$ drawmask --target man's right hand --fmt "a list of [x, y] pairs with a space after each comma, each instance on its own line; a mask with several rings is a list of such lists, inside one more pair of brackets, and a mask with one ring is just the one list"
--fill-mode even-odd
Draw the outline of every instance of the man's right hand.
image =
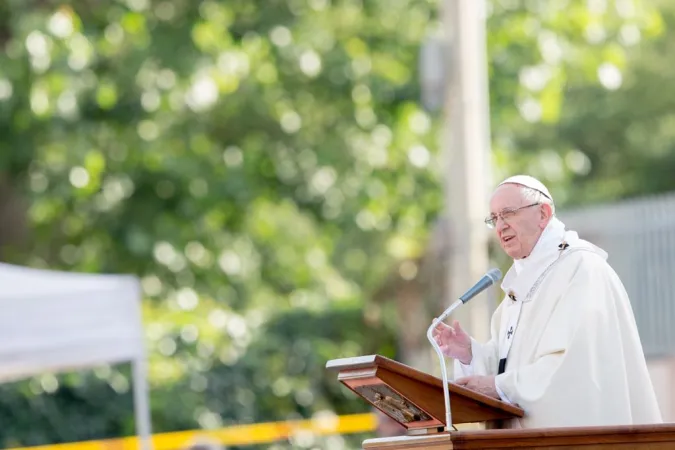
[[435, 327], [432, 333], [433, 338], [438, 345], [445, 356], [459, 360], [462, 364], [467, 365], [471, 363], [472, 359], [471, 341], [470, 337], [461, 327], [458, 321], [454, 320], [452, 327], [442, 322]]

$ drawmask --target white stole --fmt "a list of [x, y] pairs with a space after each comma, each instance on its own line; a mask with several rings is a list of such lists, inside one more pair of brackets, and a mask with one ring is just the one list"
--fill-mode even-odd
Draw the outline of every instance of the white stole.
[[508, 316], [505, 320], [506, 326], [501, 326], [499, 340], [499, 368], [504, 370], [517, 328], [523, 305], [531, 300], [538, 287], [548, 272], [563, 254], [577, 250], [590, 250], [602, 253], [605, 252], [587, 241], [579, 239], [577, 232], [571, 231], [566, 231], [564, 223], [554, 216], [550, 220], [529, 256], [519, 260], [514, 260], [514, 264], [505, 277], [501, 285], [502, 290], [506, 293], [507, 297], [504, 301], [515, 303], [508, 308]]

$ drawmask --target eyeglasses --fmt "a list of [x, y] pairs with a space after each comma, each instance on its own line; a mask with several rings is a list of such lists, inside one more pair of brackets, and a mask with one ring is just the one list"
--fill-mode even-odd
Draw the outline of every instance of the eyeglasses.
[[538, 202], [532, 204], [516, 208], [506, 208], [497, 214], [493, 214], [489, 216], [485, 219], [485, 223], [487, 227], [491, 229], [495, 227], [497, 221], [500, 217], [503, 221], [507, 221], [515, 216], [517, 212], [523, 209], [529, 208], [534, 206], [542, 204]]

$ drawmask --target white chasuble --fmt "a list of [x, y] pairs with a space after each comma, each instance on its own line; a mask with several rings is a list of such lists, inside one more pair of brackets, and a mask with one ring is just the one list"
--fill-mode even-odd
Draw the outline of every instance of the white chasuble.
[[632, 309], [626, 292], [619, 278], [606, 261], [607, 253], [586, 241], [579, 239], [574, 231], [566, 231], [562, 223], [554, 217], [542, 234], [531, 255], [524, 259], [515, 261], [503, 280], [502, 289], [507, 294], [493, 315], [491, 323], [491, 341], [481, 344], [472, 339], [473, 360], [467, 367], [455, 360], [455, 376], [480, 375], [496, 375], [495, 384], [502, 399], [519, 406], [525, 411], [525, 417], [506, 421], [501, 426], [508, 428], [524, 428], [623, 425], [653, 423], [661, 423], [662, 419], [648, 371]]

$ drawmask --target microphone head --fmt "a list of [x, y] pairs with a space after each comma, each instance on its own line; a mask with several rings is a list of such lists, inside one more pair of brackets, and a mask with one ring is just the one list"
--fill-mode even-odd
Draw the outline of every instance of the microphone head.
[[497, 268], [491, 268], [486, 274], [486, 276], [490, 278], [493, 284], [498, 281], [502, 278], [502, 272]]
[[464, 304], [480, 293], [496, 282], [501, 279], [502, 275], [501, 271], [497, 268], [493, 268], [488, 271], [475, 285], [466, 292], [459, 298]]

